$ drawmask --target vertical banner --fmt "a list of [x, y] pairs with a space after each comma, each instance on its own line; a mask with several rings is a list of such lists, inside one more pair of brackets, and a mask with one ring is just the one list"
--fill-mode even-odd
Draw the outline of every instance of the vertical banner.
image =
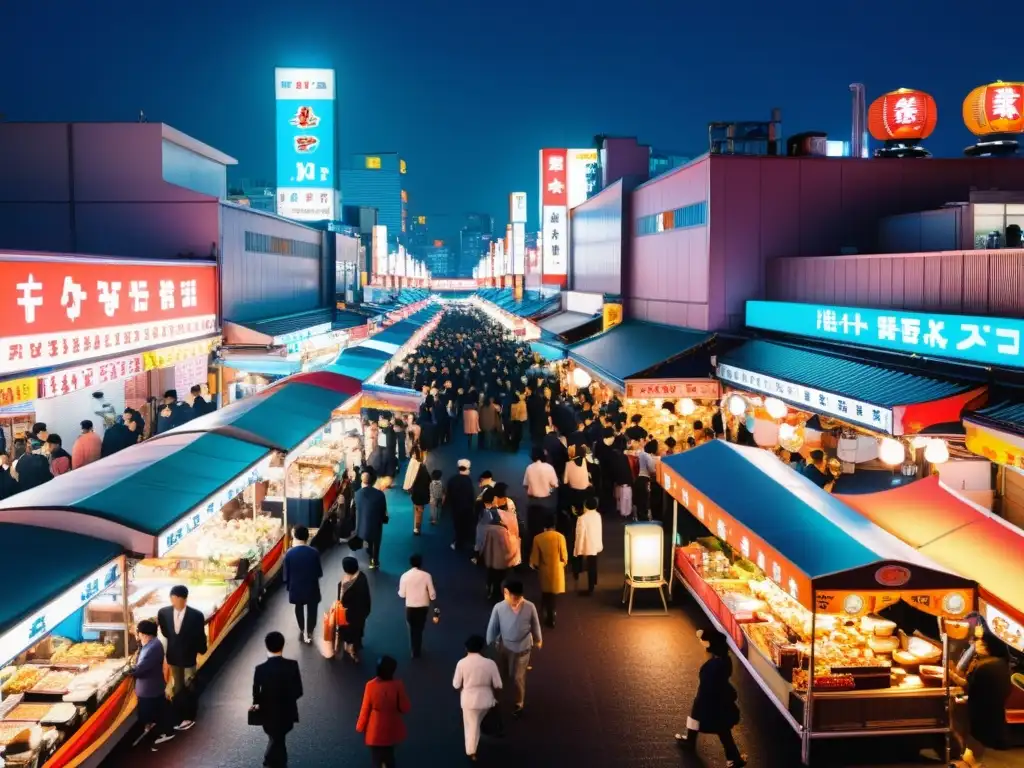
[[623, 319], [623, 308], [621, 303], [605, 303], [602, 308], [603, 327], [602, 331], [607, 331], [621, 323]]
[[371, 274], [374, 278], [386, 274], [387, 260], [387, 227], [384, 225], [375, 225], [372, 229], [371, 234], [372, 238], [371, 243], [371, 257], [372, 261], [371, 270]]
[[276, 120], [277, 213], [282, 216], [303, 221], [330, 221], [336, 219], [335, 168], [335, 72], [329, 69], [276, 68], [275, 73]]
[[511, 240], [512, 248], [512, 274], [521, 276], [525, 274], [526, 260], [526, 252], [525, 223], [516, 222], [512, 224], [512, 236]]
[[524, 276], [520, 274], [516, 274], [514, 277], [514, 297], [516, 301], [522, 301], [523, 295]]
[[567, 149], [543, 149], [540, 154], [541, 164], [540, 172], [541, 184], [542, 235], [543, 239], [541, 265], [543, 282], [562, 286], [566, 284], [568, 257], [568, 226]]

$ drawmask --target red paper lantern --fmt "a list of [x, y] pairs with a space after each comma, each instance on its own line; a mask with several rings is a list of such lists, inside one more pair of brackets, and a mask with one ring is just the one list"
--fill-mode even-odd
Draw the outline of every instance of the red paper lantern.
[[932, 134], [937, 122], [937, 106], [933, 96], [922, 91], [901, 88], [877, 98], [870, 106], [868, 114], [868, 126], [870, 134], [878, 141], [908, 141], [925, 139]]
[[1024, 82], [996, 82], [976, 88], [968, 95], [963, 104], [963, 120], [968, 129], [977, 136], [986, 136], [994, 134], [1003, 134], [1024, 133]]

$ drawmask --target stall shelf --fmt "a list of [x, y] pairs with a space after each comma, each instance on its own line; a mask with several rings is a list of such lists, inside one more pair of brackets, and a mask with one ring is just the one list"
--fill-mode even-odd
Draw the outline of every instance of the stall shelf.
[[713, 536], [704, 543], [676, 548], [671, 581], [678, 579], [725, 634], [738, 657], [801, 738], [803, 763], [808, 764], [812, 739], [863, 736], [937, 734], [949, 739], [952, 684], [948, 675], [948, 640], [943, 633], [941, 645], [920, 634], [908, 635], [877, 613], [902, 602], [940, 619], [962, 620], [976, 604], [976, 581], [953, 574], [861, 516], [767, 452], [716, 440], [681, 454], [665, 457], [658, 468], [662, 487], [674, 498], [673, 542], [678, 533], [678, 505], [682, 505]]
[[136, 706], [133, 679], [127, 675], [128, 659], [133, 649], [126, 619], [125, 584], [126, 564], [122, 548], [117, 544], [61, 530], [2, 523], [0, 533], [6, 551], [0, 561], [0, 750], [7, 765], [58, 768], [66, 766], [97, 766], [134, 721], [129, 718]]

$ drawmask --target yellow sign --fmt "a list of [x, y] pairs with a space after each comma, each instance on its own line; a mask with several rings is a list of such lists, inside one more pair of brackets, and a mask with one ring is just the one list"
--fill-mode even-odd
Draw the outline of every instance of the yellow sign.
[[381, 158], [374, 156], [367, 156], [365, 159], [365, 165], [366, 169], [375, 170], [380, 170], [382, 166]]
[[1000, 431], [977, 425], [970, 422], [965, 422], [966, 434], [966, 446], [968, 450], [996, 464], [1010, 466], [1024, 471], [1024, 447], [1013, 444], [1011, 436]]
[[146, 371], [168, 367], [191, 358], [208, 355], [213, 348], [219, 344], [220, 338], [173, 346], [143, 353], [144, 366]]
[[964, 617], [973, 608], [973, 597], [969, 592], [958, 590], [912, 590], [908, 592], [829, 592], [819, 591], [816, 595], [816, 613], [858, 616], [878, 612], [901, 600], [922, 611], [931, 615], [955, 619]]
[[361, 275], [360, 280], [361, 287], [365, 287], [369, 285], [368, 272], [363, 271], [359, 274]]
[[405, 160], [400, 159], [399, 163], [400, 167], [400, 173], [402, 174], [406, 174], [407, 172], [407, 165]]
[[620, 324], [623, 319], [623, 309], [621, 304], [611, 303], [605, 303], [602, 308], [603, 322], [603, 331], [606, 331]]
[[36, 377], [25, 377], [0, 383], [0, 406], [9, 406], [34, 401], [38, 394], [38, 381]]
[[427, 220], [426, 216], [418, 216], [417, 219], [417, 223], [420, 225], [426, 225]]

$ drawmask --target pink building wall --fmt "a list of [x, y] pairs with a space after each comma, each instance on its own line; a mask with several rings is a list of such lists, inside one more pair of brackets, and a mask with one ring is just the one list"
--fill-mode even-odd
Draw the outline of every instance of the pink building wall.
[[641, 180], [645, 179], [649, 176], [650, 162], [650, 146], [638, 143], [635, 138], [617, 138], [609, 137], [604, 140], [602, 147], [602, 162], [601, 167], [602, 173], [601, 188], [606, 188], [620, 179], [632, 177]]

